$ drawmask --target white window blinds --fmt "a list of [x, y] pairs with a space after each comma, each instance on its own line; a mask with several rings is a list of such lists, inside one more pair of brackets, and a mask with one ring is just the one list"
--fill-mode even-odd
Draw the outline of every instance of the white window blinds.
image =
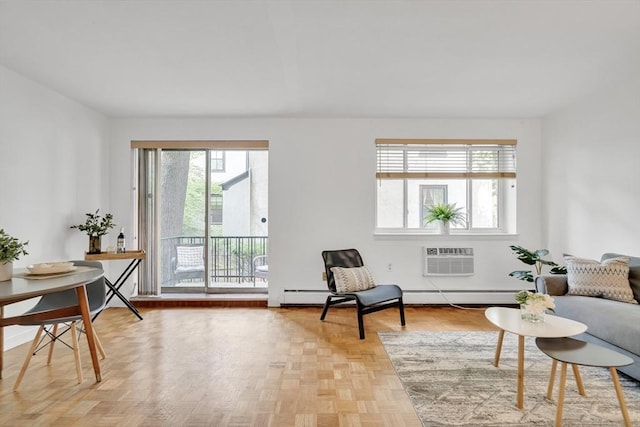
[[447, 179], [456, 178], [516, 178], [516, 140], [482, 140], [474, 139], [470, 140], [448, 139], [376, 139], [377, 157], [377, 170], [376, 177], [386, 179], [431, 178]]

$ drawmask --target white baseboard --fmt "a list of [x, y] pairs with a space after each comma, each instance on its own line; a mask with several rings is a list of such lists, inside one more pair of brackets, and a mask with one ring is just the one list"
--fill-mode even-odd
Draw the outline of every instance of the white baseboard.
[[4, 333], [4, 351], [18, 346], [27, 342], [32, 341], [37, 331], [38, 327], [36, 326], [13, 326], [5, 328]]

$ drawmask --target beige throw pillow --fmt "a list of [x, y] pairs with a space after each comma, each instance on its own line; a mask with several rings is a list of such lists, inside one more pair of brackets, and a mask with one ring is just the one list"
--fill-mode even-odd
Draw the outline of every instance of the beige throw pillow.
[[332, 267], [331, 270], [334, 276], [335, 283], [337, 292], [342, 293], [354, 292], [366, 290], [374, 287], [375, 285], [372, 275], [366, 267], [356, 267], [352, 268], [336, 267]]
[[629, 271], [628, 258], [622, 257], [612, 258], [605, 260], [601, 263], [595, 260], [566, 256], [565, 261], [567, 268], [568, 290], [568, 295], [577, 295], [597, 297], [629, 303], [637, 304], [632, 292], [628, 278]]

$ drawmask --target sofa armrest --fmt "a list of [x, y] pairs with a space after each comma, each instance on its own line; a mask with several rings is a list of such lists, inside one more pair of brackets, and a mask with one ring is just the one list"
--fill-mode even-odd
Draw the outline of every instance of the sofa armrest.
[[558, 296], [566, 294], [568, 290], [567, 275], [561, 274], [551, 274], [547, 275], [540, 275], [536, 277], [535, 282], [536, 291], [539, 293], [543, 293], [548, 294], [552, 296]]

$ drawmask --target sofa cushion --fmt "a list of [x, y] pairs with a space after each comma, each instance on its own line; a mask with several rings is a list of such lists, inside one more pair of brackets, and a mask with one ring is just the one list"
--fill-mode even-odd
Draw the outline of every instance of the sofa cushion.
[[625, 257], [629, 258], [629, 279], [630, 285], [636, 301], [640, 302], [640, 257], [627, 256], [625, 255], [614, 253], [604, 253], [601, 258], [604, 262], [604, 260], [617, 257]]
[[351, 268], [337, 267], [332, 267], [331, 272], [333, 273], [336, 286], [336, 291], [340, 293], [354, 292], [366, 290], [375, 287], [375, 284], [372, 276], [366, 267], [355, 267]]
[[595, 260], [566, 256], [565, 260], [567, 267], [568, 291], [568, 295], [577, 295], [599, 297], [628, 303], [637, 304], [630, 286], [629, 279], [629, 266], [627, 257], [618, 257], [606, 259], [601, 263]]
[[640, 306], [599, 298], [566, 295], [554, 297], [556, 314], [588, 325], [587, 333], [617, 346], [635, 354], [640, 354], [640, 310]]

